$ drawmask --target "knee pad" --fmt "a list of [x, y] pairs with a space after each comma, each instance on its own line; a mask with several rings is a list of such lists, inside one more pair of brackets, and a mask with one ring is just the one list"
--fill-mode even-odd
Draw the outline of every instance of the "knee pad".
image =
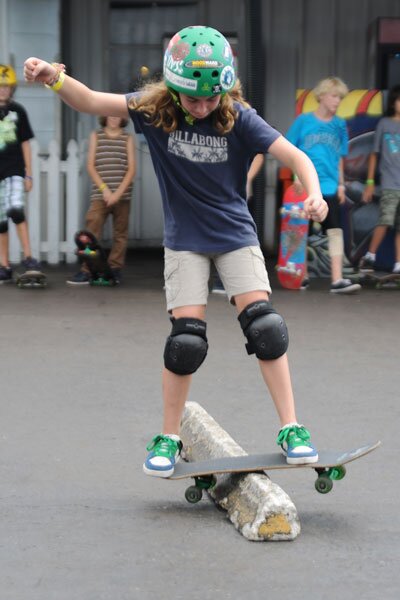
[[208, 346], [206, 334], [206, 323], [200, 319], [190, 318], [171, 318], [172, 330], [170, 335], [167, 339], [164, 352], [164, 363], [166, 368], [176, 374], [181, 375], [186, 375], [194, 373], [204, 361], [208, 350]]
[[238, 318], [242, 329], [248, 341], [246, 347], [248, 354], [256, 354], [257, 358], [264, 360], [271, 360], [276, 359], [285, 354], [288, 347], [289, 340], [287, 327], [282, 316], [277, 313], [272, 307], [271, 303], [267, 301], [261, 300], [250, 304], [241, 312]]
[[337, 228], [327, 230], [328, 242], [328, 252], [330, 257], [339, 256], [343, 256], [344, 252], [344, 248], [343, 233], [342, 229], [338, 228]]
[[23, 208], [12, 208], [7, 212], [7, 216], [12, 219], [13, 223], [17, 225], [24, 222], [25, 220], [25, 213]]
[[2, 234], [7, 233], [8, 229], [8, 221], [6, 220], [0, 222], [0, 234]]

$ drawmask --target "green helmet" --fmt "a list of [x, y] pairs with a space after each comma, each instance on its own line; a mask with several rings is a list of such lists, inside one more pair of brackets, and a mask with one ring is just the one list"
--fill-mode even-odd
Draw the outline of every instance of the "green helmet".
[[230, 91], [234, 86], [236, 79], [233, 53], [230, 44], [222, 34], [213, 28], [204, 26], [192, 26], [183, 29], [174, 35], [170, 41], [164, 56], [164, 65], [163, 72], [166, 85], [176, 91], [192, 96], [212, 96]]

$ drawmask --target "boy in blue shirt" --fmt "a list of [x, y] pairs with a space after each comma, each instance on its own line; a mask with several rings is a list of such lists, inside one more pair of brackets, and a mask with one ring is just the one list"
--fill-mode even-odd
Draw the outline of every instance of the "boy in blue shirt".
[[[329, 207], [329, 212], [326, 219], [322, 224], [322, 230], [328, 235], [328, 250], [331, 262], [331, 293], [352, 293], [358, 291], [361, 286], [353, 283], [348, 279], [343, 279], [342, 273], [344, 252], [343, 233], [340, 222], [340, 212], [339, 205], [345, 203], [345, 191], [343, 171], [343, 158], [348, 152], [348, 137], [345, 121], [335, 115], [342, 99], [349, 91], [343, 81], [335, 77], [330, 77], [319, 82], [313, 91], [319, 104], [316, 112], [304, 113], [298, 116], [286, 134], [288, 140], [308, 155], [313, 163], [318, 175], [322, 193]], [[303, 188], [295, 176], [295, 185], [298, 193], [302, 193]], [[309, 280], [306, 273], [305, 279], [302, 284], [302, 290], [309, 286]]]

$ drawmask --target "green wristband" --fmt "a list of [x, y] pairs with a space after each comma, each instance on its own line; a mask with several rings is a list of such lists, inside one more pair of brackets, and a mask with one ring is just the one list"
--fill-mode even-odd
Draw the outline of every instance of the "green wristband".
[[375, 183], [374, 179], [367, 179], [365, 183], [367, 184], [365, 185], [374, 185]]

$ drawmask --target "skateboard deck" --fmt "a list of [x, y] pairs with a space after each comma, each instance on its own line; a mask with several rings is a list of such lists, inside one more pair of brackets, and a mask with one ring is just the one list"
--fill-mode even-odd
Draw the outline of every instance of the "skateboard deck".
[[299, 289], [304, 278], [306, 267], [306, 262], [308, 227], [309, 223], [304, 212], [304, 201], [307, 196], [306, 192], [298, 196], [293, 185], [291, 185], [285, 192], [283, 199], [282, 207], [280, 211], [281, 217], [280, 244], [277, 268], [278, 279], [282, 287], [289, 289]]
[[377, 289], [380, 289], [384, 287], [389, 287], [389, 283], [392, 287], [396, 287], [400, 288], [400, 273], [390, 273], [383, 271], [374, 271], [368, 272], [361, 272], [360, 279], [365, 282], [368, 281], [374, 282]]
[[110, 267], [107, 261], [106, 253], [93, 234], [86, 230], [80, 230], [75, 235], [75, 242], [77, 246], [76, 253], [81, 263], [85, 263], [90, 273], [90, 285], [101, 286], [112, 286], [117, 285]]
[[47, 285], [47, 279], [45, 274], [40, 271], [34, 270], [30, 270], [18, 275], [16, 281], [16, 285], [20, 288], [45, 288]]
[[284, 455], [280, 453], [249, 455], [211, 459], [206, 461], [186, 462], [179, 462], [175, 467], [173, 474], [168, 479], [180, 479], [191, 477], [195, 479], [195, 485], [188, 487], [185, 493], [186, 500], [192, 503], [199, 501], [202, 496], [202, 490], [212, 487], [216, 482], [215, 475], [222, 474], [261, 472], [282, 469], [295, 469], [310, 468], [315, 470], [318, 475], [315, 484], [316, 490], [320, 493], [329, 493], [333, 486], [333, 481], [342, 479], [346, 473], [345, 465], [368, 454], [380, 446], [381, 442], [379, 441], [352, 450], [342, 451], [320, 451], [318, 463], [296, 465], [287, 463]]

